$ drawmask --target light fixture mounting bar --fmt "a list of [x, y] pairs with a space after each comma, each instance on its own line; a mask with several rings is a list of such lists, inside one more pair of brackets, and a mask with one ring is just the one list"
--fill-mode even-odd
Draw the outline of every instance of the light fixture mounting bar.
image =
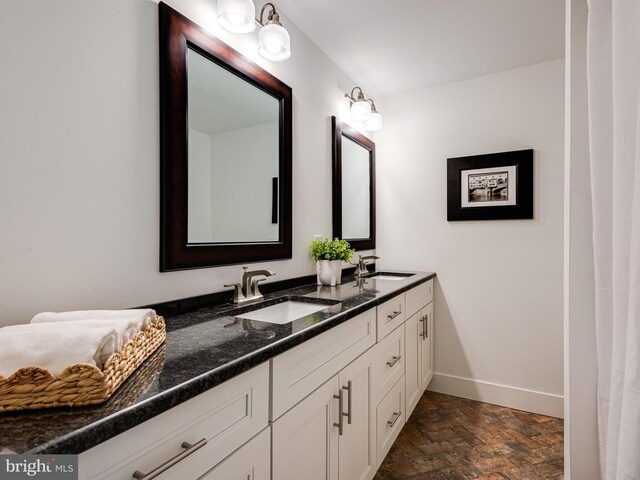
[[261, 9], [260, 13], [259, 18], [256, 18], [256, 22], [263, 27], [265, 25], [263, 17], [264, 17], [264, 13], [267, 7], [271, 7], [271, 12], [269, 12], [267, 19], [267, 23], [275, 23], [281, 25], [279, 19], [279, 15], [276, 10], [275, 6], [271, 2], [267, 2]]
[[[350, 94], [345, 93], [345, 97], [352, 103], [354, 103], [358, 101], [365, 101], [364, 93], [360, 87], [356, 86], [352, 90]], [[355, 93], [356, 90], [360, 91], [359, 92], [356, 98]]]

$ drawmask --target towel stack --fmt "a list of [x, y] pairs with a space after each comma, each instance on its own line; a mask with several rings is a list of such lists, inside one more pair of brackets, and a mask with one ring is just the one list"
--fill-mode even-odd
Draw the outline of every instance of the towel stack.
[[93, 365], [101, 369], [106, 361], [112, 354], [120, 351], [126, 343], [157, 320], [156, 311], [149, 309], [136, 309], [134, 310], [92, 310], [56, 313], [48, 312], [37, 314], [29, 324], [17, 325], [0, 328], [0, 376], [8, 377], [21, 368], [37, 366], [46, 369], [57, 378], [67, 366], [80, 363]]

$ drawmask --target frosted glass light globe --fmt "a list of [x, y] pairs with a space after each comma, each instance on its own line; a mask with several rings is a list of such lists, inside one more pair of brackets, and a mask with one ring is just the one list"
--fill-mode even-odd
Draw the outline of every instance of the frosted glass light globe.
[[255, 28], [255, 7], [252, 0], [218, 0], [218, 9], [217, 20], [219, 25], [224, 29], [233, 33], [251, 33]]
[[269, 23], [261, 28], [259, 32], [258, 43], [258, 52], [263, 58], [274, 61], [283, 61], [289, 58], [291, 54], [290, 45], [290, 37], [287, 31], [283, 26], [273, 23]]
[[364, 128], [369, 131], [377, 131], [382, 129], [382, 119], [381, 115], [377, 112], [373, 112], [369, 118], [364, 124]]
[[352, 103], [350, 111], [351, 117], [354, 121], [363, 122], [369, 119], [371, 115], [371, 106], [367, 101], [362, 100]]

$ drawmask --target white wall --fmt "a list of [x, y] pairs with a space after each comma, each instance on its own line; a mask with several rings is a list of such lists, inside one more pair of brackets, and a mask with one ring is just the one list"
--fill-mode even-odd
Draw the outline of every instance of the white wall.
[[[501, 73], [389, 97], [378, 102], [386, 120], [385, 127], [377, 136], [379, 254], [381, 266], [435, 271], [438, 275], [435, 303], [435, 376], [432, 389], [543, 413], [562, 416], [563, 372], [562, 277], [563, 259], [563, 59]], [[534, 220], [447, 222], [447, 158], [529, 148], [534, 148]]]
[[565, 144], [565, 190], [564, 288], [565, 372], [565, 479], [570, 480], [598, 480], [600, 476], [598, 449], [596, 393], [597, 370], [595, 318], [595, 279], [593, 257], [591, 200], [586, 61], [587, 0], [568, 0], [566, 15], [566, 93]]
[[[30, 0], [3, 0], [0, 5], [0, 217], [0, 325], [27, 322], [37, 311], [88, 308], [120, 308], [220, 291], [224, 283], [238, 282], [240, 266], [167, 273], [159, 273], [159, 103], [157, 2], [146, 0], [60, 0], [53, 2]], [[170, 0], [168, 4], [214, 32], [293, 88], [294, 234], [293, 260], [260, 264], [277, 272], [276, 280], [314, 273], [307, 249], [315, 234], [331, 235], [331, 115], [347, 118], [348, 106], [343, 96], [355, 84], [285, 17], [280, 18], [291, 34], [292, 57], [281, 65], [261, 59], [255, 51], [257, 34], [238, 36], [220, 31], [215, 23], [215, 0]]]
[[212, 226], [212, 239], [216, 242], [259, 241], [278, 241], [278, 224], [272, 224], [272, 177], [279, 177], [279, 153], [278, 149], [279, 127], [278, 122], [270, 122], [226, 132], [211, 135], [211, 183], [213, 190]]

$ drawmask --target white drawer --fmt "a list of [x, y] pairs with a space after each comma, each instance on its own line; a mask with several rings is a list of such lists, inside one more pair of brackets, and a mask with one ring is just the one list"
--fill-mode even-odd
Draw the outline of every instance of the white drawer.
[[405, 423], [404, 404], [404, 375], [379, 404], [376, 410], [376, 429], [377, 467], [379, 467], [387, 454]]
[[[271, 435], [270, 428], [267, 428], [259, 434], [213, 469], [208, 472], [197, 480], [271, 480]], [[183, 476], [182, 480], [193, 477]]]
[[401, 325], [373, 347], [372, 389], [373, 403], [375, 406], [381, 400], [398, 381], [404, 373], [405, 369], [405, 348], [404, 329]]
[[269, 381], [268, 363], [264, 363], [117, 436], [79, 455], [80, 479], [131, 480], [135, 471], [147, 473], [184, 451], [183, 442], [195, 444], [204, 439], [206, 444], [157, 477], [158, 479], [181, 478], [197, 478], [206, 472], [268, 425]]
[[405, 293], [406, 297], [406, 318], [409, 318], [433, 300], [433, 290], [434, 280], [432, 279], [417, 286]]
[[377, 307], [377, 326], [378, 334], [377, 339], [379, 341], [405, 322], [405, 295], [401, 294], [382, 304]]
[[375, 321], [375, 308], [371, 309], [276, 357], [271, 360], [272, 382], [272, 402], [270, 419], [273, 421], [333, 376], [342, 368], [356, 358], [374, 344], [376, 336]]

